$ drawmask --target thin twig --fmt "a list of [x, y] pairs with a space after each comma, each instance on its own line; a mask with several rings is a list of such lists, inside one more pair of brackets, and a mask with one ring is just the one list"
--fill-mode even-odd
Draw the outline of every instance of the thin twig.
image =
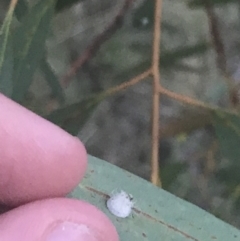
[[186, 104], [200, 108], [210, 111], [214, 112], [218, 111], [224, 113], [228, 115], [234, 115], [239, 116], [239, 112], [237, 110], [233, 109], [228, 109], [219, 107], [219, 106], [207, 104], [201, 101], [193, 99], [193, 98], [183, 95], [170, 91], [162, 87], [160, 87], [159, 90], [160, 93], [169, 97], [170, 98]]
[[228, 89], [230, 101], [230, 104], [235, 108], [239, 104], [238, 89], [235, 85], [233, 80], [229, 74], [227, 68], [227, 63], [225, 49], [224, 43], [220, 33], [218, 20], [217, 16], [214, 11], [212, 4], [207, 0], [202, 0], [205, 6], [206, 11], [208, 19], [211, 36], [214, 49], [215, 49], [216, 55], [216, 60], [217, 66], [224, 78], [226, 82]]
[[197, 100], [194, 99], [190, 97], [173, 92], [162, 87], [160, 87], [159, 90], [160, 93], [178, 101], [181, 102], [197, 107], [198, 107], [210, 110], [214, 110], [218, 109], [218, 107], [212, 106], [204, 103], [204, 102]]
[[217, 61], [216, 59], [217, 65], [218, 67], [221, 72], [225, 74], [227, 70], [226, 63], [226, 58], [224, 44], [219, 30], [219, 26], [218, 22], [217, 17], [209, 0], [202, 0], [204, 3], [208, 19], [210, 31], [214, 48], [217, 56]]
[[131, 6], [134, 1], [135, 0], [125, 0], [125, 2], [123, 6], [111, 24], [107, 27], [105, 31], [103, 32], [94, 39], [86, 49], [83, 54], [78, 57], [74, 62], [68, 71], [63, 77], [61, 81], [62, 85], [66, 88], [70, 84], [71, 80], [76, 74], [78, 70], [92, 58], [93, 58], [103, 43], [111, 37], [123, 24], [124, 16], [127, 11]]
[[162, 4], [162, 0], [155, 0], [154, 26], [153, 42], [152, 63], [153, 86], [153, 97], [152, 120], [152, 146], [151, 165], [152, 169], [151, 176], [151, 181], [153, 184], [161, 187], [161, 183], [159, 169], [159, 131], [160, 119], [159, 121], [160, 109], [160, 105], [159, 101], [160, 93], [158, 90], [160, 87], [160, 74], [159, 69], [160, 51], [160, 47], [161, 25], [161, 20]]
[[213, 141], [210, 146], [208, 150], [207, 149], [206, 157], [206, 161], [204, 169], [204, 176], [208, 178], [213, 174], [215, 170], [216, 172], [217, 163], [216, 159], [216, 155], [218, 148], [218, 144], [217, 140], [213, 140]]
[[110, 96], [121, 91], [126, 89], [132, 86], [133, 86], [151, 75], [152, 71], [153, 70], [149, 69], [145, 71], [137, 76], [136, 76], [128, 81], [121, 84], [115, 87], [110, 88], [104, 92], [103, 93], [102, 95], [106, 97]]

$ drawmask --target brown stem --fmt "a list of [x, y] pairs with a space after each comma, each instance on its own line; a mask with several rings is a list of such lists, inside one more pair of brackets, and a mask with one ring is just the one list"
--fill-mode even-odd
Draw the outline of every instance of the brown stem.
[[227, 69], [226, 64], [226, 58], [224, 44], [220, 34], [218, 20], [213, 8], [209, 0], [202, 0], [204, 3], [208, 19], [210, 31], [211, 36], [213, 45], [217, 56], [217, 60], [216, 60], [218, 68], [222, 73], [226, 73]]
[[134, 1], [135, 0], [125, 0], [125, 2], [123, 6], [117, 15], [114, 20], [106, 29], [106, 30], [96, 37], [90, 44], [83, 53], [83, 54], [78, 57], [67, 72], [63, 77], [61, 81], [62, 85], [66, 88], [70, 84], [71, 80], [76, 74], [77, 71], [92, 58], [93, 58], [103, 43], [107, 40], [122, 26], [125, 13], [130, 7]]
[[151, 175], [151, 182], [155, 185], [157, 185], [161, 187], [161, 183], [159, 169], [159, 133], [159, 128], [160, 122], [159, 118], [160, 112], [160, 105], [159, 101], [160, 93], [158, 90], [160, 87], [160, 74], [159, 70], [160, 52], [160, 47], [161, 25], [162, 2], [162, 1], [163, 0], [155, 0], [154, 26], [153, 42], [152, 63], [153, 86], [153, 95], [152, 118], [152, 140], [151, 163], [152, 170]]
[[202, 0], [205, 6], [206, 11], [208, 19], [211, 37], [214, 49], [215, 49], [216, 55], [216, 60], [217, 66], [220, 71], [221, 72], [228, 87], [229, 96], [230, 100], [230, 104], [231, 104], [234, 109], [238, 106], [239, 102], [240, 101], [237, 93], [238, 89], [235, 85], [233, 80], [229, 74], [227, 68], [227, 63], [225, 49], [224, 43], [219, 29], [219, 25], [217, 16], [214, 11], [212, 4], [207, 0]]
[[160, 87], [159, 90], [160, 93], [178, 101], [181, 102], [194, 106], [206, 109], [216, 109], [219, 107], [215, 107], [208, 105], [201, 101], [193, 99], [193, 98], [183, 95], [173, 92], [162, 87]]
[[106, 97], [110, 96], [116, 93], [126, 89], [132, 86], [133, 86], [151, 75], [152, 71], [153, 70], [149, 69], [145, 71], [137, 76], [136, 76], [128, 81], [121, 84], [115, 87], [110, 88], [104, 92], [103, 93], [102, 95]]

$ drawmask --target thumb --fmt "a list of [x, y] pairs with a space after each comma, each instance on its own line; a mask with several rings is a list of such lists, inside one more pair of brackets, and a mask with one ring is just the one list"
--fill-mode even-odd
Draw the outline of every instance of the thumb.
[[76, 241], [119, 241], [116, 229], [107, 217], [99, 210], [95, 207], [83, 201], [64, 198], [56, 198], [54, 199], [48, 199], [27, 204], [12, 210], [0, 216], [0, 233], [1, 241], [16, 241], [20, 240], [29, 241]]

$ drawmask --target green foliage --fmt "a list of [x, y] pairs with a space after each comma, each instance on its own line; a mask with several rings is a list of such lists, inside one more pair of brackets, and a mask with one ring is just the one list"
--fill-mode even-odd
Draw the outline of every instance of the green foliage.
[[[166, 70], [170, 70], [174, 69], [187, 71], [184, 69], [184, 65], [181, 65], [180, 61], [186, 58], [193, 56], [201, 55], [205, 53], [209, 48], [209, 44], [205, 42], [201, 42], [194, 45], [190, 46], [179, 47], [179, 48], [172, 50], [164, 50], [161, 52], [160, 61], [160, 67]], [[149, 52], [149, 47], [143, 44], [139, 43], [135, 44], [132, 44], [131, 49], [131, 50], [136, 51], [140, 50], [139, 49], [139, 48], [148, 50]], [[150, 59], [144, 59], [144, 61], [135, 68], [139, 70], [148, 68], [150, 65]], [[150, 53], [149, 56], [150, 58]]]
[[186, 168], [186, 164], [184, 163], [170, 163], [165, 166], [161, 172], [161, 177], [162, 185], [165, 190], [169, 190], [168, 189], [173, 183], [176, 179]]
[[230, 3], [239, 3], [239, 1], [237, 0], [209, 0], [205, 1], [201, 0], [190, 0], [188, 3], [189, 7], [194, 8], [199, 7], [203, 7], [207, 4], [205, 3], [210, 4], [215, 6], [224, 5]]
[[228, 115], [221, 112], [215, 112], [213, 116], [214, 118], [214, 122], [213, 122], [217, 137], [218, 137], [219, 142], [222, 153], [227, 159], [231, 161], [235, 164], [237, 165], [239, 163], [240, 151], [239, 144], [240, 146], [240, 116], [236, 115], [232, 115], [230, 114]]
[[[211, 216], [184, 202], [158, 189], [138, 178], [91, 157], [89, 170], [94, 171], [98, 175], [92, 175], [89, 171], [82, 185], [74, 191], [73, 196], [79, 198], [80, 196], [94, 203], [109, 215], [118, 228], [124, 240], [142, 240], [146, 239], [144, 235], [150, 240], [156, 240], [160, 237], [165, 240], [187, 240], [184, 236], [175, 230], [179, 230], [197, 239], [210, 240], [210, 236], [203, 236], [209, 233], [221, 240], [236, 240], [238, 236], [233, 239], [229, 230], [232, 229]], [[64, 10], [64, 9], [84, 0], [40, 0], [30, 9], [27, 0], [19, 0], [14, 11], [15, 16], [19, 22], [11, 29], [13, 12], [9, 11], [6, 16], [0, 32], [0, 92], [19, 102], [24, 103], [24, 99], [34, 78], [35, 71], [40, 70], [52, 91], [52, 95], [62, 103], [61, 108], [44, 117], [72, 134], [77, 135], [80, 129], [88, 119], [92, 112], [105, 97], [101, 95], [91, 96], [79, 102], [63, 107], [65, 99], [63, 90], [59, 82], [59, 78], [54, 72], [47, 60], [46, 47], [46, 41], [54, 13]], [[240, 166], [240, 116], [214, 112], [213, 117], [213, 125], [220, 144], [220, 149], [224, 157], [228, 160], [227, 165], [223, 167], [216, 173], [218, 180], [226, 184], [226, 190], [228, 195], [235, 193], [239, 186], [240, 180], [239, 170]], [[128, 187], [130, 193], [137, 197], [137, 202], [140, 208], [146, 215], [141, 213], [135, 214], [135, 220], [119, 221], [106, 210], [104, 197], [116, 188], [120, 187]], [[190, 46], [181, 46], [175, 49], [167, 50], [162, 45], [161, 54], [161, 67], [165, 70], [179, 70], [188, 71], [187, 67], [181, 62], [185, 58], [200, 55], [209, 50], [210, 46], [205, 40]], [[153, 25], [154, 1], [144, 1], [142, 5], [133, 14], [133, 23], [135, 30], [152, 30]], [[128, 78], [131, 71], [137, 74], [150, 67], [151, 47], [142, 41], [138, 41], [130, 46], [130, 50], [144, 56], [137, 66], [126, 69], [118, 78], [122, 80]], [[163, 187], [167, 190], [186, 166], [175, 162], [166, 166], [161, 172]], [[111, 56], [106, 68], [120, 69], [120, 64], [115, 63], [116, 56], [119, 52], [123, 53], [123, 41], [118, 38], [118, 43], [110, 46], [109, 41], [107, 46]], [[166, 31], [173, 37], [181, 33], [175, 25], [162, 21], [162, 32]], [[209, 0], [208, 3], [218, 6], [230, 3], [237, 3], [239, 0]], [[199, 0], [187, 0], [188, 7], [196, 8], [203, 7], [205, 1]], [[125, 58], [125, 52], [121, 60], [123, 70], [129, 64], [124, 62]], [[90, 187], [106, 194], [102, 196], [85, 187]], [[208, 230], [207, 222], [216, 224], [215, 229]], [[196, 225], [209, 231], [208, 232], [196, 231]], [[184, 210], [184, 217], [179, 217], [179, 210]], [[240, 194], [236, 198], [236, 203], [240, 203]], [[190, 229], [188, 226], [189, 220], [193, 221]], [[130, 226], [133, 232], [127, 232]], [[149, 217], [156, 218], [154, 222]], [[154, 210], [160, 210], [158, 214]], [[142, 230], [147, 230], [143, 234]], [[176, 223], [177, 218], [180, 222]]]
[[33, 79], [34, 74], [39, 65], [44, 53], [45, 43], [48, 33], [50, 22], [54, 12], [55, 0], [47, 1], [49, 0], [39, 1], [30, 11], [28, 8], [27, 1], [21, 0], [16, 4], [15, 13], [18, 19], [22, 23], [10, 34], [10, 25], [12, 18], [12, 13], [7, 14], [1, 30], [0, 41], [1, 52], [0, 53], [0, 91], [9, 96], [13, 99], [18, 101], [22, 101]]
[[[240, 177], [239, 173], [240, 167], [240, 161], [239, 163], [240, 157], [240, 116], [231, 114], [225, 114], [221, 112], [216, 112], [213, 116], [213, 123], [217, 137], [218, 137], [220, 149], [223, 156], [228, 160], [228, 164], [220, 169], [217, 173], [217, 177], [221, 182], [225, 184], [227, 194], [230, 195], [236, 191], [240, 183]], [[235, 198], [236, 204], [240, 202], [240, 194]]]
[[[154, 18], [154, 8], [155, 2], [153, 1], [144, 1], [142, 5], [134, 12], [133, 17], [133, 26], [138, 29], [151, 29], [153, 28]], [[161, 24], [161, 29], [163, 32], [166, 31], [170, 34], [174, 34], [179, 33], [179, 29], [175, 26], [171, 24], [170, 24], [163, 20]]]
[[57, 0], [56, 9], [56, 11], [61, 11], [65, 9], [66, 8], [70, 7], [74, 4], [77, 4], [75, 3], [86, 1], [84, 0]]
[[4, 21], [2, 26], [0, 30], [0, 92], [4, 93], [7, 96], [11, 96], [12, 92], [12, 82], [13, 62], [13, 58], [11, 46], [11, 40], [9, 40], [10, 36], [10, 26], [12, 21], [13, 15], [13, 9], [9, 9], [9, 10]]
[[[154, 6], [155, 2], [153, 1], [144, 1], [142, 5], [135, 11], [133, 18], [133, 26], [137, 28], [142, 28], [146, 27], [148, 28], [153, 26], [154, 18]], [[147, 20], [147, 24], [145, 24], [143, 23], [144, 19]]]
[[51, 114], [45, 117], [45, 118], [59, 126], [68, 132], [73, 135], [77, 135], [80, 129], [81, 128], [92, 113], [92, 112], [103, 98], [100, 95], [95, 97], [90, 97], [83, 100], [78, 103], [75, 103], [71, 105], [65, 107], [52, 112]]
[[52, 91], [53, 98], [54, 97], [56, 97], [62, 104], [64, 101], [64, 94], [62, 88], [59, 83], [58, 78], [53, 71], [51, 67], [47, 62], [46, 59], [46, 55], [45, 58], [42, 59], [40, 66], [41, 71], [44, 73], [45, 79], [49, 85]]
[[164, 67], [169, 67], [170, 65], [174, 68], [174, 64], [183, 59], [189, 57], [203, 54], [204, 53], [209, 49], [209, 45], [205, 42], [201, 42], [192, 46], [188, 46], [179, 48], [171, 51], [162, 52], [161, 57], [161, 66]]
[[14, 62], [14, 69], [13, 78], [14, 82], [12, 98], [17, 101], [22, 101], [33, 79], [34, 74], [39, 65], [44, 53], [45, 43], [46, 38], [48, 34], [49, 27], [54, 11], [55, 0], [43, 0], [36, 4], [31, 10], [22, 20], [22, 24], [14, 31], [13, 36]]
[[[89, 156], [88, 169], [84, 179], [71, 194], [71, 197], [87, 201], [96, 206], [108, 216], [116, 227], [121, 241], [134, 240], [154, 240], [175, 241], [198, 240], [210, 241], [214, 240], [223, 241], [235, 241], [240, 239], [240, 231], [223, 222], [199, 208], [160, 189], [150, 183], [119, 168], [99, 159]], [[118, 218], [110, 213], [106, 206], [106, 202], [113, 191], [118, 191], [122, 189], [133, 196], [133, 200], [136, 204], [131, 215], [125, 219]]]
[[[12, 94], [12, 82], [13, 64], [13, 55], [10, 43], [10, 41], [8, 41], [5, 51], [3, 51], [2, 50], [1, 55], [4, 55], [2, 64], [0, 66], [0, 92], [5, 94], [5, 95], [10, 97]], [[4, 47], [3, 46], [3, 43], [4, 41], [1, 35], [0, 36], [0, 48]]]
[[29, 11], [29, 9], [28, 4], [26, 0], [18, 0], [18, 2], [15, 9], [15, 14], [18, 20], [21, 21], [24, 17]]

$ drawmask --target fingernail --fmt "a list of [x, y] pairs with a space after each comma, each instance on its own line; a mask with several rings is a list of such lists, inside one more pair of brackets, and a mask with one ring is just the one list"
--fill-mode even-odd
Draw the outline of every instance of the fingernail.
[[96, 237], [96, 233], [95, 233], [87, 226], [83, 224], [79, 224], [71, 222], [66, 221], [62, 223], [57, 225], [48, 235], [46, 241], [96, 241], [100, 240]]

